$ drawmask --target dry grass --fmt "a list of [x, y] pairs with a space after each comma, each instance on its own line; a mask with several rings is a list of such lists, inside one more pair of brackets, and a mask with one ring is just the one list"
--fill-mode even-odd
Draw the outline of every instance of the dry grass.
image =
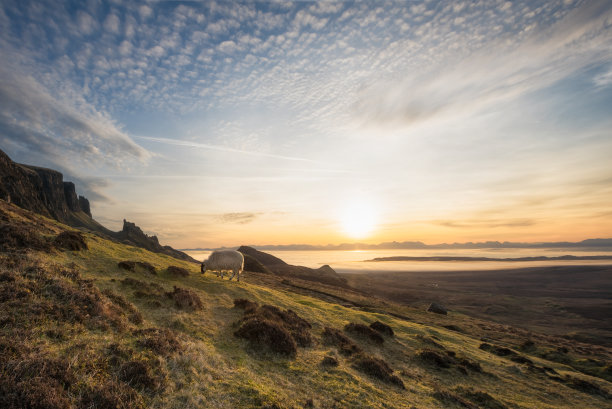
[[[309, 283], [308, 291], [281, 284], [282, 278], [246, 272], [244, 282], [230, 284], [197, 273], [199, 266], [83, 233], [89, 251], [45, 251], [25, 249], [0, 254], [0, 407], [34, 407], [161, 408], [206, 407], [214, 409], [280, 407], [406, 409], [478, 407], [484, 408], [523, 407], [545, 409], [577, 407], [598, 408], [609, 407], [611, 384], [603, 378], [611, 356], [609, 350], [476, 320], [451, 312], [449, 317], [388, 303], [348, 290]], [[270, 352], [276, 342], [258, 341], [246, 348], [244, 339], [232, 335], [250, 320], [275, 324], [281, 344], [292, 338], [296, 348], [280, 348], [290, 354]], [[350, 323], [369, 323], [379, 321], [393, 330], [393, 337], [382, 327], [369, 326], [387, 341], [381, 345], [364, 336], [340, 330]], [[66, 228], [44, 219], [15, 216], [24, 223], [38, 223], [36, 234], [48, 241]], [[122, 260], [137, 260], [148, 263], [163, 274], [153, 275], [137, 266], [134, 271], [120, 270], [116, 264]], [[179, 307], [173, 297], [183, 289], [199, 299], [202, 308]], [[489, 345], [514, 351], [517, 355], [501, 355], [479, 348], [483, 336]], [[173, 265], [190, 271], [189, 277], [177, 277], [164, 273]], [[252, 330], [254, 339], [273, 330], [268, 327]], [[422, 351], [431, 351], [437, 356], [431, 360], [418, 357]], [[533, 364], [512, 362], [516, 356], [531, 360]], [[175, 286], [181, 287], [167, 298], [164, 293]], [[521, 347], [527, 338], [534, 343]], [[587, 368], [581, 374], [574, 367]]]

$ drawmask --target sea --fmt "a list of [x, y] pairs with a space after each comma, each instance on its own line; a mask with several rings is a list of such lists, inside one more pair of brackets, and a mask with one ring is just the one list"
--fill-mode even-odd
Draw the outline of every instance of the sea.
[[[612, 265], [612, 248], [597, 249], [572, 247], [574, 248], [548, 248], [526, 249], [507, 248], [481, 249], [389, 249], [340, 251], [336, 250], [308, 251], [279, 250], [269, 251], [264, 251], [277, 257], [290, 264], [318, 268], [324, 265], [329, 265], [339, 273], [401, 271], [454, 271], [511, 269], [529, 267], [536, 267], [578, 265]], [[376, 258], [406, 256], [404, 257], [472, 257], [505, 258], [537, 257], [541, 256], [557, 257], [566, 255], [579, 256], [609, 256], [609, 260], [555, 260], [533, 261], [432, 261], [368, 261]], [[184, 251], [197, 260], [205, 260], [212, 251], [188, 251]]]

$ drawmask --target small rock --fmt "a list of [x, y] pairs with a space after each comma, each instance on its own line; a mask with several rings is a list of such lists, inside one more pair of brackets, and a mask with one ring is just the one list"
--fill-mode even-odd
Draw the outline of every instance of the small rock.
[[437, 313], [438, 314], [447, 315], [447, 309], [441, 305], [437, 303], [431, 303], [427, 310], [429, 312]]

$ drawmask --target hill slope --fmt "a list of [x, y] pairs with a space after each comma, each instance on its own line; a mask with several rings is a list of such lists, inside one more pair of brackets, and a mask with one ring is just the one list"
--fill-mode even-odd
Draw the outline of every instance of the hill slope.
[[[66, 251], [57, 237], [70, 228], [0, 200], [0, 407], [74, 407], [255, 408], [570, 408], [612, 408], [609, 365], [590, 375], [576, 371], [571, 364], [579, 353], [595, 362], [610, 362], [611, 350], [527, 333], [452, 313], [445, 317], [387, 303], [347, 290], [297, 280], [290, 282], [268, 274], [245, 272], [240, 284], [199, 273], [195, 264], [109, 240], [90, 233], [82, 233], [88, 249]], [[545, 349], [565, 356], [566, 362], [542, 358]], [[378, 331], [366, 329], [379, 320]]]
[[188, 255], [169, 246], [161, 246], [156, 236], [147, 236], [136, 224], [124, 221], [122, 231], [114, 232], [101, 225], [92, 217], [89, 200], [82, 196], [77, 196], [74, 183], [64, 181], [62, 173], [55, 170], [15, 163], [0, 149], [0, 199], [15, 204], [20, 207], [59, 221], [73, 227], [90, 230], [104, 236], [112, 238], [128, 244], [138, 246], [154, 252], [166, 254], [179, 259], [198, 262]]

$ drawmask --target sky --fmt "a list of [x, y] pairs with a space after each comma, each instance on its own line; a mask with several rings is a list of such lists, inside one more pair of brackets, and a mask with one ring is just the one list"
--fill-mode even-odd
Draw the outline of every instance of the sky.
[[392, 0], [314, 1], [51, 1], [2, 0], [0, 8], [0, 148], [16, 161], [60, 170], [91, 203], [94, 218], [111, 229], [120, 230], [124, 217], [176, 248], [302, 243], [309, 244], [418, 240], [428, 243], [498, 240], [537, 242], [612, 237], [612, 1], [545, 1], [396, 1]]

